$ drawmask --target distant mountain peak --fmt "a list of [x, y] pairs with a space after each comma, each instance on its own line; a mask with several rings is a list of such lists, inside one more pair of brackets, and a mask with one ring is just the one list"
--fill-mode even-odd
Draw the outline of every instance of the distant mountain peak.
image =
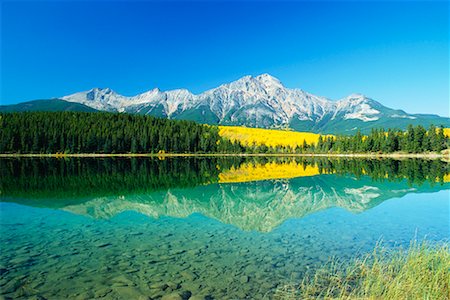
[[350, 100], [351, 99], [360, 99], [362, 100], [367, 99], [369, 98], [364, 95], [365, 94], [358, 93], [353, 93], [351, 94], [344, 99], [346, 99]]
[[255, 76], [256, 79], [260, 81], [268, 81], [277, 83], [281, 83], [279, 79], [267, 73], [265, 73]]
[[88, 92], [95, 93], [106, 94], [104, 95], [109, 94], [116, 94], [112, 89], [108, 88], [101, 88], [98, 87], [94, 88], [88, 91]]
[[105, 88], [96, 88], [96, 90], [101, 91], [105, 93], [109, 93], [113, 92], [112, 89], [111, 89], [107, 87]]
[[142, 93], [135, 96], [133, 97], [140, 97], [144, 96], [155, 95], [161, 93], [162, 93], [160, 89], [158, 88], [154, 88], [152, 89]]
[[284, 88], [284, 87], [280, 80], [266, 73], [254, 77], [257, 79], [255, 80], [257, 80], [263, 84], [267, 89], [269, 87], [274, 88]]

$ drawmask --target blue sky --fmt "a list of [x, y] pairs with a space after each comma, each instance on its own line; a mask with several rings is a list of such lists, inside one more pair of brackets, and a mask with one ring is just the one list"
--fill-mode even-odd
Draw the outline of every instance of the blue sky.
[[1, 104], [8, 104], [29, 100], [56, 97], [96, 87], [109, 87], [123, 95], [134, 95], [156, 87], [163, 89], [186, 88], [198, 93], [249, 74], [269, 73], [278, 78], [288, 87], [296, 87], [321, 96], [338, 99], [352, 93], [363, 93], [390, 107], [403, 109], [413, 113], [432, 113], [449, 116], [449, 2], [338, 2], [302, 2], [298, 1], [278, 2], [237, 2], [142, 1], [132, 2], [108, 1], [1, 1]]

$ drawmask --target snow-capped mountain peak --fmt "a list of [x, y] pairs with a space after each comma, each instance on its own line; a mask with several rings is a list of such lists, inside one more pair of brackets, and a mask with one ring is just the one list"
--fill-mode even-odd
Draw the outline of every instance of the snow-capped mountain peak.
[[352, 94], [338, 101], [333, 101], [326, 98], [308, 93], [300, 89], [294, 89], [286, 88], [280, 80], [268, 74], [263, 74], [256, 76], [245, 76], [235, 81], [224, 84], [199, 94], [194, 94], [185, 89], [179, 89], [168, 91], [162, 91], [156, 88], [135, 96], [129, 97], [120, 95], [108, 88], [97, 88], [62, 97], [63, 100], [80, 103], [99, 110], [147, 114], [162, 117], [194, 120], [203, 123], [272, 128], [289, 127], [297, 130], [318, 131], [326, 130], [335, 132], [335, 127], [342, 124], [351, 124], [351, 130], [361, 127], [369, 127], [386, 118], [405, 121], [416, 120], [416, 116], [388, 108], [362, 94]]
[[366, 122], [378, 120], [379, 118], [380, 111], [373, 107], [378, 103], [362, 94], [351, 94], [345, 98], [336, 102], [336, 109], [333, 118], [334, 118], [341, 113], [344, 119], [358, 119]]
[[108, 110], [106, 111], [115, 110], [120, 111], [120, 109], [126, 97], [120, 95], [115, 92], [109, 88], [94, 88], [84, 92], [80, 92], [60, 98], [63, 100], [80, 103], [91, 107], [100, 110]]
[[265, 86], [267, 88], [284, 88], [284, 87], [280, 80], [266, 73], [255, 77], [255, 79]]

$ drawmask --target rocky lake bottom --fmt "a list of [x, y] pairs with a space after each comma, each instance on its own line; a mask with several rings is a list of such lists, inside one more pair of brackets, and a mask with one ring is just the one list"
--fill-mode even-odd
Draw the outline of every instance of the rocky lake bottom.
[[291, 219], [269, 233], [242, 230], [196, 214], [184, 219], [165, 217], [155, 219], [133, 212], [124, 212], [109, 220], [97, 220], [65, 212], [48, 209], [32, 208], [10, 203], [1, 203], [1, 291], [5, 298], [26, 299], [33, 297], [37, 299], [92, 299], [96, 298], [115, 299], [149, 299], [166, 297], [167, 299], [271, 299], [276, 289], [284, 284], [299, 281], [305, 272], [327, 262], [330, 257], [348, 258], [371, 249], [381, 238], [385, 244], [393, 246], [407, 246], [412, 238], [424, 238], [435, 240], [449, 238], [448, 209], [448, 191], [437, 194], [414, 196], [393, 200], [361, 214], [355, 215], [338, 208], [330, 209], [299, 219]]

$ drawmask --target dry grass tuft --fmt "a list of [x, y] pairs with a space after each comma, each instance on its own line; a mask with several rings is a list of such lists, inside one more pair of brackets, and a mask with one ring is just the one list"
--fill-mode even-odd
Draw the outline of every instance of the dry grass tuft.
[[418, 243], [414, 242], [407, 250], [398, 250], [390, 251], [378, 244], [373, 252], [360, 259], [356, 259], [349, 264], [345, 264], [334, 260], [318, 270], [311, 276], [306, 276], [299, 285], [287, 285], [276, 290], [275, 299], [394, 299], [432, 299], [441, 300], [450, 299], [450, 253], [448, 244], [436, 246], [426, 242]]

